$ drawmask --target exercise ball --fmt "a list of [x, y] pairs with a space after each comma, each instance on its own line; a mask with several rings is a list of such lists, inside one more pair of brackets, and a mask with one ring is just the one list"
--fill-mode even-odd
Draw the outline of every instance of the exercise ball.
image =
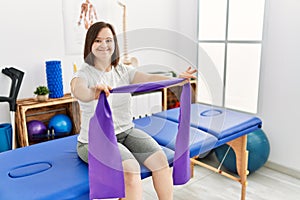
[[[247, 135], [247, 149], [249, 153], [248, 154], [248, 169], [249, 173], [252, 173], [260, 168], [265, 164], [268, 159], [270, 151], [270, 145], [268, 139], [263, 131], [264, 130], [259, 129], [259, 130], [252, 132]], [[237, 173], [236, 163], [236, 159], [234, 151], [233, 151], [231, 147], [223, 163], [223, 166], [230, 171], [234, 173]], [[216, 156], [219, 162], [221, 162], [229, 146], [226, 144], [219, 147], [214, 150]]]
[[58, 115], [54, 115], [49, 121], [48, 126], [49, 130], [54, 131], [55, 136], [61, 136], [70, 134], [72, 130], [72, 122], [70, 118], [67, 115], [63, 114], [56, 114]]
[[36, 120], [32, 120], [28, 122], [27, 123], [27, 130], [29, 138], [32, 141], [37, 140], [43, 137], [47, 132], [47, 127], [42, 121]]

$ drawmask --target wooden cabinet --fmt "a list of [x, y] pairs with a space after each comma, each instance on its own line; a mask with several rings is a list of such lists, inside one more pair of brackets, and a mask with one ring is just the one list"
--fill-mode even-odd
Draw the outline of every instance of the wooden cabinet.
[[[178, 86], [173, 86], [175, 87], [165, 88], [163, 90], [163, 98], [162, 100], [163, 110], [171, 109], [172, 108], [179, 107], [180, 103], [179, 105], [180, 96], [182, 89], [182, 87]], [[196, 92], [197, 88], [196, 89], [197, 84], [197, 80], [191, 80], [190, 82], [191, 86], [192, 94], [191, 100], [193, 104], [194, 103], [198, 100], [196, 100], [197, 94]]]
[[21, 99], [17, 101], [16, 122], [16, 133], [17, 143], [18, 147], [22, 147], [27, 146], [34, 142], [29, 141], [27, 130], [27, 122], [34, 120], [39, 120], [45, 123], [47, 126], [49, 121], [55, 114], [65, 114], [69, 116], [72, 122], [72, 130], [71, 135], [79, 133], [80, 127], [80, 112], [79, 105], [76, 99], [69, 94], [65, 94], [63, 98], [52, 98], [44, 102], [39, 102], [34, 98]]

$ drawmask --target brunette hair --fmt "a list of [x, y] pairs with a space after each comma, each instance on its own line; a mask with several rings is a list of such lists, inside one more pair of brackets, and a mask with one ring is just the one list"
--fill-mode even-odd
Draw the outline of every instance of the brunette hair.
[[112, 31], [115, 47], [115, 49], [111, 59], [111, 65], [115, 67], [118, 65], [120, 57], [119, 59], [120, 52], [119, 51], [119, 47], [115, 31], [112, 25], [108, 23], [102, 22], [96, 22], [89, 28], [86, 34], [84, 49], [84, 61], [90, 65], [94, 66], [94, 59], [95, 57], [92, 52], [92, 46], [94, 42], [97, 37], [98, 33], [104, 28], [108, 28]]

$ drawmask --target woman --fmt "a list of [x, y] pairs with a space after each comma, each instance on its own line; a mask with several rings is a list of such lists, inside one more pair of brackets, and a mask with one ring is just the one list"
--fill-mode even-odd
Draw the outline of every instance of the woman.
[[[111, 24], [103, 22], [97, 22], [90, 27], [86, 35], [84, 51], [84, 58], [85, 62], [81, 69], [75, 75], [71, 82], [71, 89], [73, 94], [79, 101], [81, 112], [81, 129], [78, 138], [78, 143], [77, 148], [79, 157], [84, 161], [88, 163], [88, 132], [89, 122], [95, 111], [97, 100], [101, 92], [104, 92], [108, 98], [112, 112], [112, 116], [114, 121], [114, 127], [122, 160], [125, 184], [126, 199], [138, 200], [142, 200], [142, 184], [140, 176], [140, 163], [152, 171], [152, 176], [154, 187], [160, 200], [168, 200], [172, 199], [173, 193], [173, 183], [170, 169], [165, 155], [158, 144], [149, 135], [138, 129], [135, 129], [132, 122], [131, 103], [131, 94], [110, 94], [110, 90], [115, 87], [131, 84], [156, 81], [169, 79], [169, 77], [138, 72], [135, 68], [129, 66], [125, 66], [119, 63], [119, 48], [115, 32]], [[188, 79], [196, 77], [193, 74], [197, 71], [189, 67], [186, 71], [180, 74], [180, 77]]]

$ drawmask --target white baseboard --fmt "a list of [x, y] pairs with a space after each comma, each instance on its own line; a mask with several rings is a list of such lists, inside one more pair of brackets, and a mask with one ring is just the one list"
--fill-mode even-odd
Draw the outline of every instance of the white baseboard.
[[267, 161], [265, 165], [264, 166], [271, 169], [275, 170], [288, 175], [296, 178], [300, 179], [300, 171], [296, 170], [283, 166], [279, 164], [268, 161]]

